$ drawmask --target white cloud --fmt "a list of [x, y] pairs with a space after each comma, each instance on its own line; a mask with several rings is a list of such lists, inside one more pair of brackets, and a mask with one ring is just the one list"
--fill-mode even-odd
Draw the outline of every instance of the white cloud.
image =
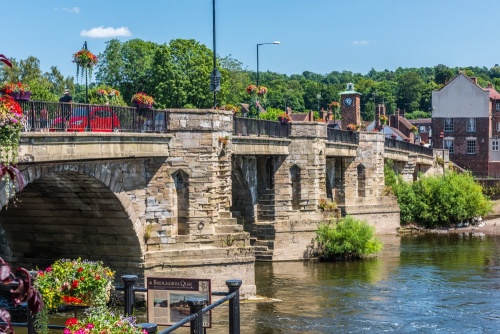
[[119, 27], [121, 28], [105, 27], [101, 26], [99, 27], [93, 28], [89, 30], [82, 30], [80, 34], [83, 37], [99, 38], [120, 37], [128, 37], [132, 35], [133, 34], [129, 31], [128, 27]]
[[62, 10], [68, 12], [77, 14], [80, 13], [80, 8], [78, 7], [74, 7], [70, 8], [62, 8]]
[[361, 46], [375, 44], [375, 41], [370, 41], [363, 40], [359, 41], [355, 41], [351, 44], [357, 46]]

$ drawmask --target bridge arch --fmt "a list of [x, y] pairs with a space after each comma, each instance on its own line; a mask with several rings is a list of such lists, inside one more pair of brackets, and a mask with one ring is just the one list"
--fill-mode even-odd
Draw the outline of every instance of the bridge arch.
[[144, 188], [148, 181], [146, 176], [150, 174], [143, 159], [141, 164], [137, 161], [79, 162], [59, 164], [35, 165], [28, 166], [22, 172], [27, 184], [22, 192], [17, 194], [18, 201], [9, 205], [8, 209], [0, 211], [0, 256], [15, 265], [31, 269], [42, 268], [60, 258], [82, 258], [92, 260], [101, 260], [116, 271], [117, 280], [124, 274], [136, 274], [142, 277], [146, 250], [144, 238], [145, 197]]

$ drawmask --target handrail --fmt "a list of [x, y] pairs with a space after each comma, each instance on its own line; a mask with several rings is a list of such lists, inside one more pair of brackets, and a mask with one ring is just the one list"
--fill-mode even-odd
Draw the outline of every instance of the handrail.
[[406, 142], [391, 138], [385, 138], [384, 147], [386, 148], [390, 148], [405, 151], [416, 153], [433, 157], [433, 149], [431, 148], [420, 145], [413, 144], [409, 142]]

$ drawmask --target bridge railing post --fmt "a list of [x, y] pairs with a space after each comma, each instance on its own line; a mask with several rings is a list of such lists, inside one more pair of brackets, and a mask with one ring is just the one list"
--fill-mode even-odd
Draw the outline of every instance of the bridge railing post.
[[240, 334], [240, 301], [239, 290], [242, 284], [242, 280], [226, 280], [226, 284], [228, 287], [230, 293], [235, 292], [235, 297], [229, 300], [229, 334]]
[[203, 307], [207, 304], [207, 300], [200, 298], [187, 298], [187, 303], [190, 308], [190, 315], [196, 314], [197, 316], [190, 321], [190, 334], [203, 334]]
[[134, 307], [135, 299], [133, 288], [134, 284], [138, 281], [138, 276], [134, 275], [123, 275], [122, 280], [124, 284], [124, 315], [130, 317], [128, 316], [132, 316]]

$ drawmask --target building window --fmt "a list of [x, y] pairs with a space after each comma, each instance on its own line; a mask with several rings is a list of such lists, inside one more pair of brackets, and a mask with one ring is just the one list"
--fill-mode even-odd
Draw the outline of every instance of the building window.
[[453, 119], [451, 118], [445, 118], [444, 121], [444, 131], [453, 131]]
[[468, 139], [467, 142], [467, 154], [471, 155], [476, 154], [476, 140], [474, 139]]
[[499, 151], [499, 140], [497, 139], [493, 139], [492, 142], [492, 151]]
[[450, 155], [451, 154], [454, 154], [454, 150], [453, 139], [444, 139], [444, 148], [449, 150]]
[[421, 125], [420, 127], [419, 125], [419, 132], [422, 133], [427, 131], [425, 126]]
[[466, 131], [469, 132], [475, 132], [476, 130], [476, 119], [474, 118], [468, 118], [467, 120], [466, 127]]
[[496, 102], [496, 111], [500, 111], [500, 102]]

